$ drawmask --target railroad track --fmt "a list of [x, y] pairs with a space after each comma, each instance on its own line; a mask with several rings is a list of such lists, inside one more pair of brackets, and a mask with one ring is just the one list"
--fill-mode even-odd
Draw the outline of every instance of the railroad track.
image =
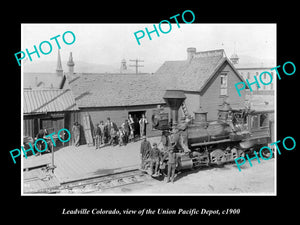
[[129, 171], [120, 172], [113, 174], [104, 175], [97, 177], [81, 179], [79, 180], [61, 183], [61, 185], [57, 187], [39, 190], [38, 193], [60, 193], [65, 194], [87, 193], [100, 192], [104, 190], [109, 189], [116, 188], [137, 183], [141, 183], [150, 178], [150, 176], [143, 172], [138, 169], [134, 169]]

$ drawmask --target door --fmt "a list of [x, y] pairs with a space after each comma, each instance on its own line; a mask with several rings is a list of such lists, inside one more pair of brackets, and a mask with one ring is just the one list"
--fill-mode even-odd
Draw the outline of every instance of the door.
[[[131, 111], [127, 113], [130, 114], [132, 116], [134, 123], [134, 135], [135, 137], [139, 137], [140, 135], [140, 131], [139, 120], [141, 119], [143, 114], [145, 114], [146, 117], [146, 111]], [[148, 117], [147, 120], [149, 119]], [[148, 122], [149, 124], [149, 121]]]
[[86, 141], [86, 143], [89, 145], [87, 146], [92, 145], [93, 145], [93, 141], [91, 127], [90, 120], [90, 116], [88, 112], [84, 112], [82, 118], [82, 124], [83, 128]]

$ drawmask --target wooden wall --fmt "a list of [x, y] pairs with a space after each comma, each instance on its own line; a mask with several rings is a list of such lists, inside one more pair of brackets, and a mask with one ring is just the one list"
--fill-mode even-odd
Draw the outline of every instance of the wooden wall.
[[[157, 109], [157, 105], [143, 105], [145, 106], [140, 106], [120, 107], [98, 108], [82, 108], [81, 111], [81, 122], [82, 120], [83, 114], [87, 112], [90, 116], [92, 129], [98, 122], [99, 124], [102, 119], [104, 123], [107, 121], [107, 117], [110, 117], [111, 121], [115, 122], [116, 123], [118, 127], [128, 118], [128, 113], [133, 112], [139, 112], [144, 111], [147, 119], [148, 123], [146, 131], [147, 136], [154, 136], [161, 135], [161, 131], [156, 130], [152, 128], [152, 122], [151, 120], [154, 108], [155, 109]], [[168, 112], [170, 110], [168, 109], [164, 109]]]
[[202, 94], [200, 98], [200, 103], [203, 109], [207, 111], [208, 112], [207, 116], [207, 120], [217, 120], [218, 116], [218, 110], [219, 106], [223, 103], [224, 96], [220, 96], [220, 89], [221, 81], [220, 74], [222, 73], [226, 73], [228, 78], [227, 79], [228, 84], [227, 85], [227, 100], [231, 107], [236, 107], [243, 104], [245, 99], [245, 92], [243, 91], [241, 92], [241, 96], [239, 96], [234, 85], [239, 82], [240, 82], [240, 80], [237, 76], [233, 70], [229, 65], [230, 64], [225, 64], [225, 66], [218, 72], [216, 74], [208, 85], [207, 89]]
[[[57, 133], [60, 129], [65, 128], [69, 130], [71, 132], [73, 124], [73, 123], [77, 121], [80, 122], [80, 113], [78, 112], [65, 112], [61, 113], [51, 113], [40, 115], [28, 115], [24, 116], [23, 123], [23, 136], [29, 136], [33, 138], [37, 135], [38, 131], [42, 128], [44, 128], [48, 129], [49, 133], [55, 132], [57, 135]], [[69, 143], [64, 144], [68, 146]]]

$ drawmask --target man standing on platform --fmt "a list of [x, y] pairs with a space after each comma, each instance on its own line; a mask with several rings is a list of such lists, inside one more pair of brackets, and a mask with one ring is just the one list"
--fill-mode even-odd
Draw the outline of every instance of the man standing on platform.
[[105, 128], [104, 130], [105, 126], [103, 121], [102, 121], [100, 121], [99, 127], [101, 132], [100, 141], [100, 145], [103, 145], [105, 142], [104, 143], [105, 139], [104, 141], [105, 135], [104, 136]]
[[113, 122], [111, 121], [110, 117], [107, 117], [107, 123], [106, 121], [105, 127], [107, 138], [108, 143], [112, 143], [113, 140], [110, 139], [112, 139], [111, 134], [115, 135], [113, 134], [116, 133], [118, 130], [117, 125]]
[[96, 124], [94, 136], [95, 140], [95, 145], [96, 149], [100, 148], [100, 142], [101, 134], [101, 130], [99, 126], [99, 124]]
[[130, 132], [128, 140], [129, 142], [134, 140], [135, 134], [135, 126], [134, 121], [131, 115], [132, 114], [129, 114], [128, 121], [130, 129]]
[[78, 147], [80, 145], [79, 141], [80, 143], [80, 126], [78, 122], [75, 122], [72, 128], [73, 138], [74, 136], [73, 142], [74, 140], [73, 144], [76, 146], [74, 147]]
[[146, 127], [148, 123], [147, 118], [146, 120], [145, 114], [142, 114], [142, 118], [139, 120], [140, 130], [140, 137], [144, 136], [145, 134], [146, 136]]
[[124, 132], [124, 142], [125, 146], [127, 144], [129, 140], [130, 130], [130, 126], [128, 120], [126, 119], [124, 123], [122, 125]]
[[141, 143], [140, 151], [141, 161], [141, 169], [143, 170], [145, 169], [146, 159], [150, 157], [149, 156], [151, 149], [151, 145], [149, 141], [147, 141], [146, 136], [143, 136], [142, 139], [143, 139]]

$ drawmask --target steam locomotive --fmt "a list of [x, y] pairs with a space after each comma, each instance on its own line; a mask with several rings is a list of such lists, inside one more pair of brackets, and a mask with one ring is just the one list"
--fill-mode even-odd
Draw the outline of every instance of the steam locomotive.
[[[163, 98], [171, 110], [171, 120], [169, 120], [169, 114], [158, 110], [152, 115], [152, 123], [154, 128], [162, 131], [163, 135], [170, 139], [175, 152], [178, 156], [178, 162], [177, 171], [195, 168], [202, 166], [206, 166], [214, 164], [219, 165], [228, 162], [232, 162], [237, 158], [245, 155], [245, 153], [250, 154], [271, 142], [273, 132], [270, 117], [274, 110], [252, 110], [248, 107], [237, 109], [232, 109], [230, 105], [224, 101], [223, 105], [219, 108], [218, 117], [216, 121], [207, 122], [207, 112], [204, 112], [201, 108], [195, 113], [194, 118], [188, 117], [182, 118], [179, 122], [178, 117], [178, 110], [183, 103], [186, 97], [182, 91], [174, 90], [167, 90]], [[262, 155], [268, 159], [270, 152], [268, 151], [262, 151]], [[177, 135], [177, 139], [173, 137]], [[168, 163], [165, 160], [164, 164]]]

